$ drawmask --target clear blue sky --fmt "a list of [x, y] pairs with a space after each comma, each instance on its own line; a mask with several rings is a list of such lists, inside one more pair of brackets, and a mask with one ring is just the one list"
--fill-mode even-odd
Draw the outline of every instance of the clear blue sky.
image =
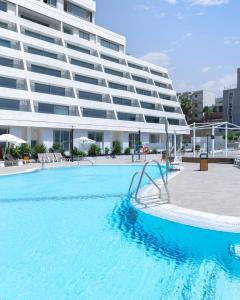
[[97, 0], [97, 8], [96, 23], [99, 25], [126, 36], [127, 40], [127, 53], [139, 57], [143, 57], [150, 61], [164, 66], [168, 68], [174, 81], [174, 87], [179, 91], [203, 88], [221, 95], [224, 87], [228, 87], [236, 84], [236, 70], [240, 65], [240, 0]]

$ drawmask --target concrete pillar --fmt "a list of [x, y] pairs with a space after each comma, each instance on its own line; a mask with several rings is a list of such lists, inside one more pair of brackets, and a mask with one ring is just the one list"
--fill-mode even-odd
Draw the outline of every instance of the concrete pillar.
[[177, 138], [176, 131], [174, 131], [174, 156], [175, 160], [177, 156]]
[[30, 147], [31, 145], [32, 135], [32, 131], [31, 127], [27, 127], [27, 142]]

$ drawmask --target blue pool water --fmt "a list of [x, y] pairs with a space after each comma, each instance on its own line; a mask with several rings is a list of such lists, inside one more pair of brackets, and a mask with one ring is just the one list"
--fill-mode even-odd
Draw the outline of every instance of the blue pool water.
[[[140, 300], [221, 300], [240, 300], [240, 261], [230, 250], [233, 245], [240, 243], [239, 235], [203, 230], [166, 221], [145, 214], [134, 209], [126, 196], [131, 176], [142, 167], [136, 166], [86, 166], [86, 167], [46, 170], [29, 174], [0, 177], [0, 299], [9, 300]], [[151, 167], [152, 176], [157, 176], [156, 168]]]

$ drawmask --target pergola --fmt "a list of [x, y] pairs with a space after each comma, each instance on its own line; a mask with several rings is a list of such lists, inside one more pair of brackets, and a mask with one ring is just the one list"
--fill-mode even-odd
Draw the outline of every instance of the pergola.
[[193, 131], [193, 156], [196, 157], [196, 131], [199, 130], [211, 130], [212, 151], [212, 157], [216, 156], [215, 155], [215, 131], [216, 129], [225, 130], [225, 155], [227, 158], [228, 154], [228, 133], [229, 131], [233, 131], [235, 130], [240, 131], [240, 126], [226, 121], [226, 122], [206, 123], [194, 123], [190, 125], [190, 130]]

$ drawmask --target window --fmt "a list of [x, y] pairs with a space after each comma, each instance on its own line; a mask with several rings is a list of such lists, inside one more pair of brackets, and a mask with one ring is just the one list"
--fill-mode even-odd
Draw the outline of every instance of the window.
[[55, 7], [56, 7], [57, 1], [58, 0], [43, 0], [44, 3], [51, 5]]
[[119, 51], [119, 47], [120, 48], [118, 44], [112, 42], [104, 39], [101, 39], [101, 46], [111, 49], [115, 51]]
[[25, 19], [32, 22], [36, 23], [43, 26], [49, 27], [49, 24], [43, 22], [35, 19], [34, 17], [34, 19], [30, 17], [25, 15], [21, 15], [21, 18]]
[[119, 112], [117, 113], [118, 117], [119, 120], [132, 121], [136, 121], [136, 114], [127, 113]]
[[89, 63], [74, 59], [71, 59], [71, 64], [86, 68], [90, 69], [94, 69], [94, 64]]
[[162, 88], [168, 88], [168, 85], [163, 83], [157, 82], [155, 80], [155, 85]]
[[55, 59], [59, 59], [58, 58], [57, 54], [42, 50], [37, 49], [32, 47], [28, 47], [28, 52], [32, 54], [43, 56]]
[[103, 136], [104, 136], [103, 132], [88, 132], [88, 138], [97, 142], [103, 142]]
[[48, 75], [56, 77], [61, 77], [61, 71], [53, 69], [48, 68], [35, 65], [31, 65], [31, 71], [34, 72]]
[[151, 91], [141, 89], [137, 88], [136, 90], [138, 94], [149, 96], [151, 96]]
[[19, 111], [20, 109], [20, 104], [19, 100], [6, 99], [0, 98], [0, 109], [4, 110], [8, 110]]
[[102, 54], [101, 53], [101, 58], [112, 62], [119, 63], [119, 59], [115, 58]]
[[179, 119], [168, 119], [169, 124], [172, 125], [180, 125]]
[[141, 102], [141, 107], [145, 109], [148, 109], [155, 110], [155, 104], [141, 101], [140, 104]]
[[125, 90], [125, 91], [129, 90], [127, 88], [127, 86], [115, 83], [109, 82], [109, 88], [121, 90]]
[[0, 10], [6, 12], [7, 12], [7, 5], [6, 1], [2, 0], [0, 0]]
[[154, 144], [159, 144], [160, 140], [160, 136], [156, 134], [150, 134], [149, 137], [149, 143]]
[[8, 88], [12, 88], [16, 89], [17, 87], [17, 83], [16, 79], [9, 78], [5, 77], [0, 77], [0, 87]]
[[71, 44], [67, 44], [67, 48], [80, 52], [87, 54], [91, 55], [89, 54], [91, 54], [90, 50], [84, 48]]
[[139, 82], [146, 83], [147, 83], [147, 79], [143, 78], [138, 76], [132, 75], [132, 79]]
[[0, 46], [11, 48], [11, 42], [7, 40], [1, 39], [0, 40]]
[[171, 96], [163, 94], [160, 94], [159, 92], [159, 97], [165, 100], [172, 100], [171, 97]]
[[89, 41], [90, 39], [90, 34], [84, 31], [79, 31], [79, 37], [81, 38]]
[[143, 67], [132, 63], [128, 62], [128, 65], [129, 67], [141, 70], [143, 70]]
[[38, 112], [41, 113], [52, 114], [65, 115], [69, 115], [69, 107], [67, 106], [56, 105], [52, 104], [44, 103], [38, 103]]
[[115, 97], [113, 97], [113, 103], [119, 105], [128, 106], [132, 106], [132, 104], [131, 100], [123, 98]]
[[175, 107], [165, 106], [163, 106], [165, 112], [175, 112]]
[[0, 28], [8, 29], [8, 24], [3, 22], [0, 22]]
[[68, 27], [64, 26], [63, 28], [63, 32], [67, 34], [72, 35], [73, 33], [72, 29]]
[[76, 73], [75, 78], [75, 80], [78, 81], [85, 83], [93, 84], [94, 85], [98, 85], [98, 79], [85, 76], [81, 75], [77, 75]]
[[162, 73], [154, 70], [150, 70], [152, 74], [158, 76], [168, 78], [168, 75], [166, 73]]
[[11, 59], [0, 57], [0, 65], [9, 67], [13, 67], [13, 60]]
[[54, 38], [49, 37], [41, 34], [37, 33], [27, 30], [25, 30], [25, 35], [38, 39], [48, 42], [52, 43], [56, 43], [55, 42]]
[[145, 116], [146, 122], [149, 123], [160, 123], [160, 118], [159, 117], [151, 116]]
[[79, 91], [79, 98], [82, 99], [86, 100], [97, 101], [102, 102], [102, 96], [101, 94], [91, 93], [92, 92]]
[[116, 76], [123, 77], [123, 72], [117, 71], [112, 69], [106, 68], [105, 69], [105, 73], [106, 73]]
[[70, 147], [70, 133], [69, 131], [55, 130], [53, 132], [53, 142], [58, 144], [62, 147], [64, 151], [69, 151]]
[[107, 118], [107, 112], [103, 110], [99, 110], [86, 108], [83, 108], [82, 111], [83, 117], [98, 118]]
[[88, 21], [91, 22], [92, 22], [92, 12], [89, 11], [68, 1], [65, 1], [64, 4], [64, 10], [68, 12], [69, 13], [73, 14], [73, 15]]
[[129, 136], [129, 146], [131, 149], [135, 148], [135, 146], [140, 144], [139, 138], [139, 134], [134, 133], [130, 133]]
[[35, 92], [50, 94], [62, 96], [65, 96], [65, 88], [54, 86], [48, 85], [37, 83], [35, 83]]

